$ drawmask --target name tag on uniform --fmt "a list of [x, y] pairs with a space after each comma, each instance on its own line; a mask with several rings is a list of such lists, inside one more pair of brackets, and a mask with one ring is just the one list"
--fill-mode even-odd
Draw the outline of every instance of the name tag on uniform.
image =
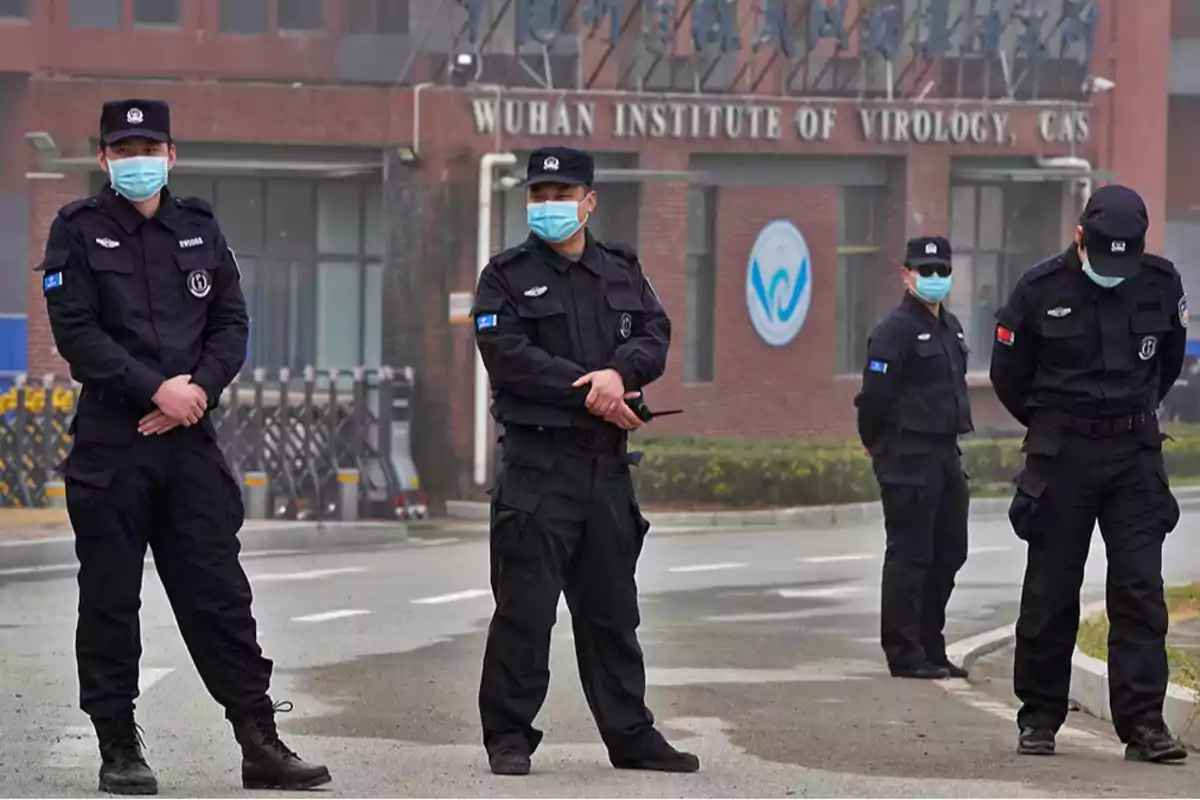
[[62, 288], [64, 279], [62, 272], [56, 272], [45, 275], [43, 282], [44, 293], [57, 288]]
[[180, 240], [179, 244], [182, 249], [187, 249], [199, 246], [203, 244], [203, 237], [195, 237], [190, 239]]
[[483, 330], [493, 328], [497, 326], [497, 314], [484, 314], [478, 316], [476, 319], [476, 324], [477, 330]]
[[874, 372], [882, 374], [886, 374], [888, 365], [885, 361], [870, 360], [868, 365], [868, 369], [870, 372]]

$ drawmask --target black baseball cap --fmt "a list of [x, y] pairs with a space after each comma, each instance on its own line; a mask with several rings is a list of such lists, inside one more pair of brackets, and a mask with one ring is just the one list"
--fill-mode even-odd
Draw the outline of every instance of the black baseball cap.
[[559, 146], [540, 148], [531, 154], [527, 167], [526, 187], [549, 183], [575, 186], [592, 187], [594, 180], [594, 161], [591, 155], [581, 150]]
[[914, 268], [925, 265], [949, 265], [951, 261], [951, 246], [946, 238], [938, 236], [922, 236], [909, 239], [906, 246], [905, 265]]
[[1107, 277], [1131, 278], [1139, 273], [1145, 248], [1145, 236], [1149, 226], [1148, 214], [1144, 201], [1137, 192], [1127, 187], [1113, 184], [1100, 188], [1089, 199], [1080, 220], [1082, 230], [1082, 245], [1086, 249], [1089, 263], [1096, 274]]
[[110, 145], [127, 138], [142, 138], [160, 142], [171, 142], [169, 105], [163, 101], [139, 99], [108, 101], [103, 106], [100, 127], [100, 139], [102, 144]]

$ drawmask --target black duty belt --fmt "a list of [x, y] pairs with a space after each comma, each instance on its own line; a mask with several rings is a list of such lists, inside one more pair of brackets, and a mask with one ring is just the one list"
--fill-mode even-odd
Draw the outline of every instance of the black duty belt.
[[627, 436], [625, 432], [615, 428], [611, 430], [596, 430], [576, 428], [561, 428], [506, 425], [504, 429], [504, 438], [513, 444], [519, 446], [523, 444], [554, 448], [564, 448], [602, 454], [623, 454], [626, 450]]
[[1141, 412], [1113, 418], [1099, 419], [1082, 418], [1060, 413], [1038, 415], [1035, 422], [1046, 422], [1059, 429], [1080, 435], [1096, 438], [1115, 436], [1131, 433], [1149, 427], [1157, 427], [1157, 415], [1151, 412]]

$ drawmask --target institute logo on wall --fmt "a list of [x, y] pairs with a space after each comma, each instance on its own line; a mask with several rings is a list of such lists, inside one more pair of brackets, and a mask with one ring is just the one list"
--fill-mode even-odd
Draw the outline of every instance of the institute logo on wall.
[[767, 224], [760, 232], [750, 253], [746, 281], [746, 300], [751, 322], [756, 332], [767, 344], [777, 347], [786, 346], [797, 336], [803, 326], [811, 305], [812, 289], [810, 254], [806, 241], [798, 229], [788, 220], [776, 220]]

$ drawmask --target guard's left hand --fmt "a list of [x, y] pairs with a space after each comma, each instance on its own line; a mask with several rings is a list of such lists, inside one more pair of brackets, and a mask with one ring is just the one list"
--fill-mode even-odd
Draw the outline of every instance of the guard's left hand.
[[576, 388], [590, 384], [591, 387], [585, 402], [586, 408], [592, 414], [603, 418], [610, 414], [617, 405], [632, 395], [637, 397], [637, 393], [626, 393], [622, 377], [614, 369], [605, 369], [584, 375], [572, 384]]
[[181, 422], [173, 419], [160, 410], [156, 409], [148, 414], [139, 421], [138, 432], [145, 436], [157, 435], [165, 433], [181, 425]]

